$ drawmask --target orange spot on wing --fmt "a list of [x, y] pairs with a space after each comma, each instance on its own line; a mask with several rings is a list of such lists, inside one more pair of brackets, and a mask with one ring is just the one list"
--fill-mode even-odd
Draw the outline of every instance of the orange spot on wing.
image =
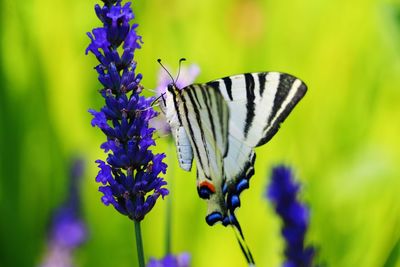
[[217, 192], [215, 191], [215, 187], [213, 183], [210, 182], [205, 180], [206, 181], [202, 181], [199, 185], [200, 189], [201, 187], [205, 187], [207, 188], [213, 193]]

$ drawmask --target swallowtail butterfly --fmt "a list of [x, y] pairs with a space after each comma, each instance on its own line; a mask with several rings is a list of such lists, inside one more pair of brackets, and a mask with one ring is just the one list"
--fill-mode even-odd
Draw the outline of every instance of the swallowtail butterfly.
[[251, 264], [255, 263], [246, 244], [239, 224], [235, 216], [235, 209], [240, 206], [240, 193], [249, 187], [249, 180], [254, 173], [255, 152], [254, 148], [267, 143], [277, 132], [281, 124], [306, 93], [307, 87], [300, 79], [288, 74], [276, 72], [261, 72], [257, 73], [248, 73], [225, 77], [202, 84], [193, 84], [183, 88], [177, 88], [174, 79], [160, 99], [160, 107], [165, 114], [175, 140], [180, 168], [187, 171], [191, 170], [193, 158], [196, 158], [197, 176], [197, 188], [199, 196], [207, 202], [208, 206], [206, 221], [210, 226], [220, 221], [224, 226], [231, 225], [237, 230], [238, 241], [247, 260]]

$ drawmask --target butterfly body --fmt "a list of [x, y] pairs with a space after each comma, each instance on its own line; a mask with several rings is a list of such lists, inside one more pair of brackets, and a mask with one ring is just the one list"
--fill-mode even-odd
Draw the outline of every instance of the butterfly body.
[[199, 196], [207, 201], [208, 207], [206, 220], [211, 226], [220, 220], [224, 225], [235, 224], [236, 220], [234, 210], [240, 206], [240, 193], [249, 186], [249, 180], [254, 173], [255, 152], [254, 148], [268, 142], [275, 134], [286, 117], [306, 92], [307, 88], [303, 82], [291, 75], [277, 72], [262, 72], [241, 74], [222, 78], [203, 84], [193, 84], [181, 89], [176, 87], [173, 83], [169, 85], [162, 100], [161, 106], [171, 127], [176, 142], [179, 164], [185, 170], [189, 171], [194, 157], [196, 159], [197, 175], [197, 187]]

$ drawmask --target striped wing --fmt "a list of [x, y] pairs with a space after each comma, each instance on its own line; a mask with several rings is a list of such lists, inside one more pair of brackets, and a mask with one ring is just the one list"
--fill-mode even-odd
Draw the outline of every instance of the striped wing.
[[188, 136], [182, 124], [181, 119], [177, 112], [176, 98], [177, 96], [166, 90], [165, 94], [165, 98], [161, 97], [159, 101], [161, 110], [164, 114], [171, 129], [171, 132], [175, 141], [176, 148], [178, 160], [180, 167], [186, 171], [190, 171], [192, 166], [193, 157], [193, 153]]
[[228, 104], [230, 116], [229, 125], [229, 149], [224, 161], [227, 182], [237, 184], [239, 179], [245, 178], [248, 180], [254, 173], [253, 166], [255, 159], [255, 154], [253, 148], [264, 144], [270, 140], [276, 133], [279, 129], [280, 125], [286, 118], [294, 107], [299, 102], [306, 92], [307, 88], [302, 81], [291, 75], [277, 72], [260, 72], [243, 74], [227, 77], [206, 83], [207, 85], [220, 91], [225, 100]]
[[228, 129], [229, 115], [228, 106], [218, 90], [204, 85], [192, 85], [185, 88], [180, 95], [181, 101], [178, 110], [183, 125], [188, 135], [193, 150], [197, 168], [197, 185], [199, 196], [207, 201], [208, 207], [207, 215], [214, 214], [222, 214], [227, 214], [223, 191], [222, 190], [225, 179], [224, 172], [223, 160], [228, 148]]

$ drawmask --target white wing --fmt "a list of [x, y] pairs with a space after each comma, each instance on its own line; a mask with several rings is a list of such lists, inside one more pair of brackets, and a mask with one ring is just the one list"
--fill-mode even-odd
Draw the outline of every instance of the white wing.
[[192, 166], [193, 156], [193, 152], [189, 139], [183, 126], [180, 126], [175, 128], [171, 128], [172, 133], [174, 137], [177, 153], [179, 164], [182, 169], [186, 171], [190, 171]]

